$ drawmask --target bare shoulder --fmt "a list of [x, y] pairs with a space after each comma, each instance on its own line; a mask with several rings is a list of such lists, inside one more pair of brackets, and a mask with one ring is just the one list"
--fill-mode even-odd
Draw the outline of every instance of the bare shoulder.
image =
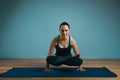
[[55, 46], [57, 44], [58, 36], [55, 36], [52, 41], [52, 42]]
[[74, 38], [70, 36], [71, 41], [74, 42], [75, 42], [75, 39]]
[[58, 38], [58, 36], [56, 36], [53, 38], [53, 42], [54, 40], [56, 42]]
[[76, 42], [74, 38], [70, 36], [71, 44], [72, 45], [74, 45]]

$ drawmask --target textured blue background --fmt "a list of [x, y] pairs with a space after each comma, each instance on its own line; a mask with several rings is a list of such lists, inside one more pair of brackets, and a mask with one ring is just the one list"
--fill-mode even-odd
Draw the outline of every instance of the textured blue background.
[[58, 29], [61, 22], [65, 21], [69, 23], [71, 27], [71, 30], [70, 35], [74, 38], [75, 38], [78, 45], [79, 51], [81, 53], [81, 57], [84, 58], [120, 58], [120, 5], [120, 1], [118, 0], [0, 0], [0, 58], [45, 58], [48, 52], [49, 46], [51, 41], [53, 37], [58, 35], [59, 34], [59, 30]]

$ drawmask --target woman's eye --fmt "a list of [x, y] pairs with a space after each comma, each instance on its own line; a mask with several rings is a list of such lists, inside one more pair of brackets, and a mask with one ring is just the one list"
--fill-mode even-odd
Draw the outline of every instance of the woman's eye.
[[60, 30], [63, 32], [67, 32], [69, 30]]

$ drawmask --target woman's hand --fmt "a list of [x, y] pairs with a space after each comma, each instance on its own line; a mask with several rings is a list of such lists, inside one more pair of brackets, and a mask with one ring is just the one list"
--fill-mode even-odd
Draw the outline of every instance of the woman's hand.
[[80, 54], [75, 54], [75, 57], [80, 57]]
[[52, 68], [51, 70], [50, 67], [49, 63], [46, 63], [46, 67], [44, 71], [47, 72], [51, 72]]
[[80, 57], [80, 54], [74, 54], [73, 57]]
[[43, 71], [47, 72], [51, 72], [52, 70], [53, 69], [45, 68], [45, 70]]

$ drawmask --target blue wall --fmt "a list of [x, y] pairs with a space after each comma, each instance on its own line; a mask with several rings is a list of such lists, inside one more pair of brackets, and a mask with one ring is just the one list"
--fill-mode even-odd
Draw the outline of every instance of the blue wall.
[[66, 21], [70, 24], [71, 28], [71, 30], [70, 35], [74, 38], [75, 38], [78, 45], [79, 51], [81, 53], [81, 57], [84, 58], [120, 58], [120, 5], [120, 1], [118, 0], [0, 0], [0, 58], [45, 58], [48, 52], [49, 46], [51, 41], [53, 37], [58, 35], [60, 33], [59, 32], [58, 28], [61, 22]]

